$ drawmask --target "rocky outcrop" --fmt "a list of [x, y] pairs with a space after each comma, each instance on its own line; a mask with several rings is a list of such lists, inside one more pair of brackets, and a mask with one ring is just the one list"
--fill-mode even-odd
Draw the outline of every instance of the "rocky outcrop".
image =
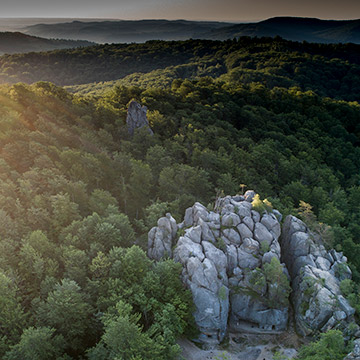
[[130, 102], [128, 109], [127, 115], [126, 122], [128, 129], [128, 131], [131, 136], [134, 135], [135, 129], [141, 128], [145, 128], [152, 136], [153, 132], [150, 127], [147, 118], [147, 108], [146, 106], [142, 106], [134, 100]]
[[[182, 234], [177, 241], [172, 257], [183, 265], [182, 279], [192, 292], [196, 309], [194, 316], [201, 333], [201, 340], [205, 342], [220, 342], [225, 335], [228, 325], [236, 329], [244, 322], [249, 322], [260, 330], [266, 331], [286, 329], [288, 317], [288, 304], [279, 302], [275, 299], [279, 294], [278, 284], [268, 280], [263, 271], [275, 258], [281, 274], [287, 281], [285, 267], [280, 264], [280, 247], [278, 241], [280, 233], [280, 225], [275, 215], [271, 213], [260, 214], [252, 208], [253, 191], [244, 195], [218, 199], [214, 211], [209, 211], [198, 202], [186, 210], [184, 220], [178, 227]], [[168, 232], [165, 237], [163, 228], [158, 224], [158, 228], [153, 228], [149, 233], [149, 256], [157, 260], [164, 254], [170, 255], [170, 246], [173, 242]]]
[[316, 239], [314, 235], [302, 221], [293, 216], [289, 216], [285, 219], [281, 241], [282, 257], [286, 264], [292, 279], [292, 300], [294, 305], [296, 326], [299, 333], [303, 335], [308, 335], [318, 331], [325, 331], [338, 326], [342, 323], [350, 321], [355, 311], [341, 294], [339, 285], [341, 280], [351, 277], [351, 272], [349, 268], [346, 264], [347, 259], [342, 254], [335, 251], [336, 250], [326, 251], [321, 243], [321, 239]]
[[224, 337], [229, 326], [233, 330], [254, 328], [258, 331], [281, 331], [286, 329], [288, 320], [288, 301], [290, 290], [290, 280], [292, 285], [292, 301], [294, 306], [296, 326], [300, 334], [308, 335], [316, 331], [324, 331], [344, 325], [353, 319], [354, 310], [340, 292], [340, 281], [351, 277], [351, 271], [346, 264], [347, 258], [334, 250], [328, 251], [302, 221], [290, 215], [286, 218], [282, 230], [279, 222], [283, 216], [278, 212], [262, 205], [259, 199], [253, 191], [247, 191], [245, 195], [227, 196], [217, 200], [213, 211], [210, 211], [198, 202], [186, 210], [183, 222], [178, 225], [169, 213], [159, 220], [157, 226], [149, 231], [148, 252], [149, 257], [156, 260], [169, 256], [183, 265], [182, 276], [183, 283], [191, 290], [195, 306], [194, 318], [201, 333], [200, 340], [207, 343], [219, 343]]
[[158, 261], [159, 260], [166, 257], [171, 258], [172, 256], [172, 250], [176, 236], [177, 230], [177, 225], [175, 219], [168, 212], [165, 217], [160, 218], [157, 223], [157, 227], [153, 227], [150, 231], [148, 235], [148, 255], [150, 258]]

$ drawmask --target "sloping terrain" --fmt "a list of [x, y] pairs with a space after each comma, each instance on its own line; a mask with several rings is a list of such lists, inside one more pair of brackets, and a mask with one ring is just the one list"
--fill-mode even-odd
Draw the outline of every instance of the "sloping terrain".
[[76, 21], [54, 24], [39, 24], [27, 26], [21, 30], [28, 34], [49, 38], [61, 38], [77, 40], [83, 39], [99, 43], [126, 42], [144, 42], [148, 40], [186, 40], [192, 38], [222, 40], [231, 39], [242, 36], [259, 37], [271, 37], [280, 36], [288, 40], [324, 43], [345, 43], [349, 42], [360, 43], [360, 20], [324, 20], [313, 18], [285, 17], [277, 17], [254, 23], [231, 24], [222, 22], [190, 21], [182, 20], [141, 20], [127, 21], [123, 20], [117, 21]]
[[306, 44], [277, 39], [263, 38], [257, 39], [241, 38], [237, 40], [229, 40], [224, 42], [207, 40], [192, 40], [175, 42], [151, 41], [141, 44], [123, 44], [101, 45], [79, 49], [61, 50], [32, 54], [9, 55], [0, 57], [0, 83], [50, 81], [58, 85], [74, 85], [123, 79], [122, 85], [146, 87], [169, 88], [175, 79], [188, 79], [192, 80], [209, 76], [216, 79], [234, 84], [260, 83], [270, 89], [277, 87], [298, 87], [303, 91], [312, 90], [323, 96], [353, 101], [360, 99], [360, 46], [352, 44]]
[[0, 55], [5, 54], [23, 53], [32, 52], [50, 51], [51, 50], [72, 48], [83, 47], [94, 45], [94, 43], [87, 41], [79, 41], [56, 39], [47, 39], [28, 35], [18, 32], [0, 32]]

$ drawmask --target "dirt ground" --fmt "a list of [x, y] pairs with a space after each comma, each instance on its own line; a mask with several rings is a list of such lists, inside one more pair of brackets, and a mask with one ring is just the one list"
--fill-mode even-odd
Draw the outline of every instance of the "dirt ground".
[[211, 349], [200, 348], [188, 339], [180, 339], [178, 342], [182, 350], [181, 359], [190, 360], [272, 360], [275, 353], [279, 352], [288, 357], [289, 359], [294, 358], [297, 353], [296, 349], [302, 344], [302, 340], [298, 336], [293, 329], [289, 328], [286, 332], [274, 334], [275, 333], [252, 333], [244, 332], [230, 333], [224, 343], [215, 348]]

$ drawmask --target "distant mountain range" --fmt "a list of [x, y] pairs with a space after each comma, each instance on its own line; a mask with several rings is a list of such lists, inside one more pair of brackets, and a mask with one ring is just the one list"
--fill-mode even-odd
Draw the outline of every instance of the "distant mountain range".
[[341, 21], [291, 17], [277, 17], [255, 23], [239, 24], [233, 24], [222, 22], [211, 22], [178, 20], [172, 21], [168, 20], [110, 21], [74, 21], [65, 23], [49, 24], [39, 24], [25, 27], [21, 30], [27, 34], [49, 38], [60, 38], [76, 40], [86, 40], [101, 43], [118, 43], [141, 42], [154, 39], [163, 40], [183, 40], [191, 38], [206, 39], [217, 39], [222, 40], [242, 36], [274, 37], [278, 35], [289, 40], [328, 43], [347, 42], [360, 43], [360, 20], [347, 20]]
[[48, 39], [32, 36], [18, 32], [0, 32], [0, 55], [5, 54], [24, 53], [28, 52], [41, 51], [46, 51], [60, 49], [74, 48], [93, 45], [95, 44], [88, 41], [61, 40], [55, 39]]
[[233, 24], [222, 22], [189, 21], [183, 20], [143, 20], [135, 21], [121, 20], [119, 21], [95, 21], [91, 22], [75, 21], [66, 23], [50, 24], [39, 24], [25, 27], [22, 31], [28, 34], [50, 38], [60, 38], [78, 40], [83, 39], [100, 43], [117, 43], [144, 42], [150, 40], [185, 40], [191, 38], [202, 38], [213, 30], [221, 29]]
[[315, 42], [322, 43], [348, 43], [346, 42], [360, 43], [360, 20], [345, 20], [341, 21], [333, 20], [322, 20], [314, 18], [280, 17], [276, 17], [256, 23], [238, 24], [219, 29], [215, 29], [204, 35], [208, 38], [222, 40], [242, 36], [274, 37], [278, 35], [287, 40]]

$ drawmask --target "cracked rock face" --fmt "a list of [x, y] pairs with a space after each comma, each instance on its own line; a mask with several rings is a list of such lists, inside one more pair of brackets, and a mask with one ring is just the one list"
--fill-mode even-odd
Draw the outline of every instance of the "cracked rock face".
[[341, 294], [339, 286], [342, 279], [351, 278], [351, 272], [349, 268], [346, 264], [347, 258], [334, 250], [326, 251], [323, 245], [317, 243], [314, 236], [305, 224], [300, 220], [293, 216], [289, 215], [285, 220], [283, 227], [283, 233], [281, 239], [281, 249], [284, 260], [288, 268], [292, 281], [292, 300], [294, 305], [296, 326], [299, 333], [303, 335], [308, 335], [318, 331], [323, 332], [338, 326], [344, 321], [351, 321], [355, 311]]
[[[274, 214], [260, 214], [252, 208], [251, 200], [254, 196], [254, 192], [248, 192], [245, 197], [239, 196], [220, 198], [217, 203], [214, 211], [208, 211], [201, 203], [196, 203], [186, 210], [184, 220], [178, 227], [182, 234], [176, 242], [176, 246], [172, 255], [175, 261], [180, 262], [183, 266], [182, 277], [183, 281], [192, 292], [196, 310], [194, 314], [195, 320], [201, 333], [201, 340], [205, 342], [220, 342], [225, 336], [228, 324], [235, 329], [243, 322], [250, 322], [259, 329], [266, 330], [282, 330], [286, 328], [288, 317], [288, 306], [269, 306], [273, 290], [265, 283], [259, 289], [253, 280], [253, 274], [259, 271], [275, 257], [280, 263], [280, 247], [278, 241], [280, 233], [280, 224]], [[151, 258], [158, 260], [165, 254], [172, 254], [166, 250], [175, 241], [168, 236], [161, 238], [164, 233], [163, 227], [159, 226], [149, 231], [149, 249], [148, 253]]]
[[194, 318], [201, 333], [200, 340], [206, 343], [218, 343], [222, 341], [229, 327], [236, 331], [242, 329], [244, 323], [260, 331], [281, 331], [286, 329], [288, 320], [288, 293], [286, 289], [292, 283], [292, 300], [294, 305], [296, 326], [299, 332], [304, 335], [317, 331], [326, 331], [352, 320], [354, 310], [340, 292], [339, 284], [341, 280], [351, 277], [351, 272], [346, 263], [346, 258], [335, 250], [328, 251], [314, 239], [313, 235], [302, 221], [292, 216], [286, 217], [282, 231], [279, 221], [281, 215], [278, 211], [258, 213], [252, 206], [251, 202], [256, 193], [249, 191], [245, 195], [227, 196], [217, 200], [214, 211], [210, 211], [198, 202], [186, 210], [183, 222], [177, 225], [169, 213], [158, 221], [158, 226], [149, 231], [148, 254], [150, 258], [157, 260], [169, 256], [183, 265], [182, 280], [192, 292], [195, 307]]
[[150, 134], [153, 135], [153, 132], [150, 127], [147, 118], [147, 110], [146, 106], [142, 106], [134, 100], [130, 102], [127, 115], [126, 122], [128, 129], [128, 131], [131, 136], [134, 135], [135, 129], [145, 127]]
[[148, 235], [148, 255], [150, 258], [158, 261], [159, 260], [166, 257], [171, 258], [172, 256], [172, 249], [176, 237], [177, 229], [177, 225], [175, 219], [169, 213], [164, 217], [160, 218], [157, 223], [157, 227], [153, 227], [150, 231]]

